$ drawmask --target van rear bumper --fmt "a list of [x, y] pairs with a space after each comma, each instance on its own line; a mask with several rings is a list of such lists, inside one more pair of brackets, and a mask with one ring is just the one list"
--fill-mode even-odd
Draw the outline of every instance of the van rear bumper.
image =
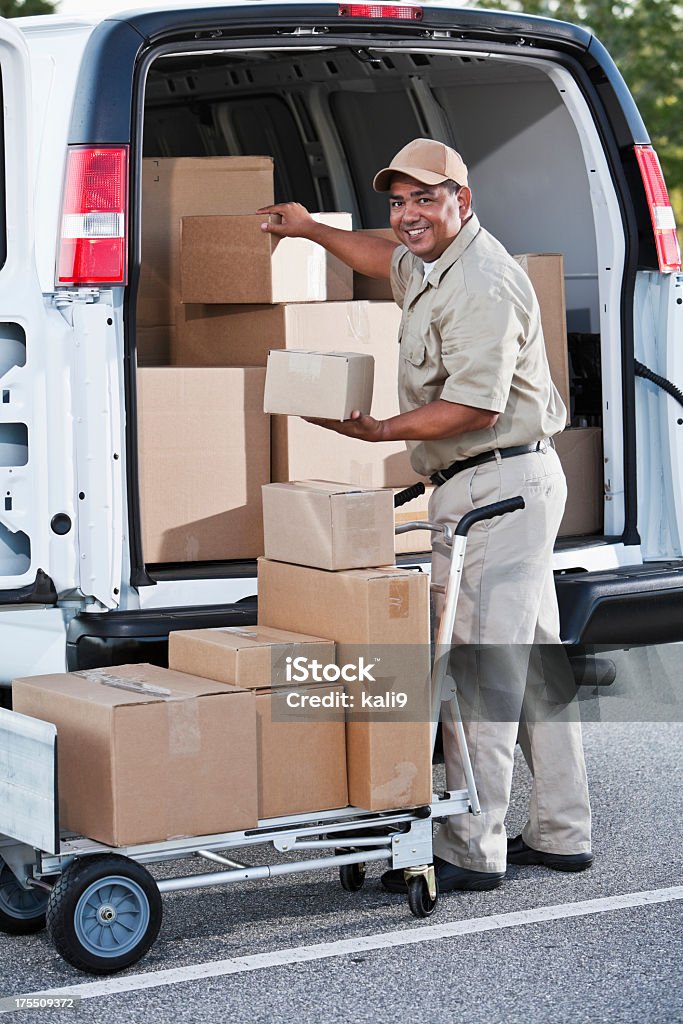
[[683, 559], [632, 566], [623, 566], [609, 570], [555, 575], [560, 612], [562, 640], [567, 644], [619, 648], [683, 641]]

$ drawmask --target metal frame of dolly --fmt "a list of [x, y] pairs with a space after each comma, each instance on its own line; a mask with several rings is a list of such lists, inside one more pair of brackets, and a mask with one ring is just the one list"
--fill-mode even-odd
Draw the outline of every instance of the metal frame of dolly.
[[[469, 528], [477, 522], [525, 507], [520, 496], [467, 512], [453, 532], [449, 527], [422, 521], [403, 524], [396, 533], [427, 529], [442, 534], [452, 551], [432, 670], [432, 752], [442, 703], [448, 702], [453, 716], [465, 771], [466, 789], [434, 795], [430, 805], [397, 811], [370, 812], [354, 807], [262, 820], [255, 829], [209, 836], [193, 837], [115, 849], [89, 839], [59, 832], [57, 793], [57, 733], [53, 725], [0, 709], [0, 931], [24, 934], [46, 926], [56, 948], [67, 961], [82, 970], [106, 975], [139, 961], [152, 945], [161, 925], [161, 893], [226, 884], [334, 867], [338, 867], [342, 886], [351, 892], [362, 888], [367, 862], [384, 861], [405, 871], [410, 909], [418, 917], [429, 917], [439, 898], [432, 861], [432, 822], [459, 813], [481, 813], [453, 681], [448, 675], [448, 661]], [[283, 854], [332, 851], [325, 856], [256, 866], [242, 864], [225, 855], [230, 850], [266, 844]], [[193, 857], [221, 866], [220, 870], [156, 881], [144, 866]], [[396, 497], [405, 501], [421, 492], [412, 488]]]

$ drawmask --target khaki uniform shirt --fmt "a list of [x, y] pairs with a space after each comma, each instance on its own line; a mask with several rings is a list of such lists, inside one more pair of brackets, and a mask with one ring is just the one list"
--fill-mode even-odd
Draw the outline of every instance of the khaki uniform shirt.
[[440, 441], [406, 441], [414, 470], [426, 476], [457, 461], [489, 450], [532, 443], [560, 432], [566, 424], [566, 410], [551, 379], [542, 332], [538, 302], [528, 276], [495, 238], [481, 227], [474, 213], [423, 281], [423, 261], [401, 245], [393, 255], [391, 281], [394, 298], [403, 310], [400, 332], [399, 401], [401, 412], [410, 411], [438, 399], [499, 413], [495, 426]]

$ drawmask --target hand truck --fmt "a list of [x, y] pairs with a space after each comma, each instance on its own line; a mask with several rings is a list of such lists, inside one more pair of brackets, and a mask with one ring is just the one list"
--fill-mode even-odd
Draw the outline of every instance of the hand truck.
[[[462, 517], [455, 530], [428, 521], [410, 522], [397, 528], [397, 533], [426, 529], [441, 534], [452, 551], [432, 670], [432, 753], [442, 702], [450, 704], [465, 771], [466, 789], [434, 795], [428, 806], [372, 813], [355, 807], [260, 820], [256, 829], [118, 848], [60, 830], [58, 816], [57, 767], [57, 731], [52, 724], [0, 709], [0, 932], [28, 935], [45, 927], [57, 951], [75, 968], [95, 974], [110, 974], [134, 964], [152, 947], [162, 922], [162, 893], [262, 879], [332, 867], [338, 869], [342, 888], [354, 892], [363, 886], [367, 862], [384, 861], [392, 868], [404, 868], [410, 910], [418, 919], [431, 916], [438, 898], [432, 855], [432, 822], [460, 813], [481, 813], [453, 681], [448, 677], [448, 661], [468, 532], [475, 523], [524, 508], [523, 498], [517, 497], [472, 510]], [[310, 851], [310, 858], [249, 866], [225, 855], [234, 849], [269, 845], [282, 856]], [[216, 867], [201, 874], [155, 879], [146, 865], [199, 857]], [[425, 491], [421, 483], [395, 496], [397, 506]]]

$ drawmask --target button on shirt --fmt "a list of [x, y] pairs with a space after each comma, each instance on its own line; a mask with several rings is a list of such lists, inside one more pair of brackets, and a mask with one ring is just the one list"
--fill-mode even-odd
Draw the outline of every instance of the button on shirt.
[[423, 280], [423, 261], [404, 246], [397, 247], [392, 260], [391, 282], [394, 298], [403, 310], [400, 332], [399, 405], [403, 413], [440, 399], [500, 414], [495, 426], [440, 441], [407, 441], [413, 469], [426, 476], [455, 462], [489, 450], [527, 444], [560, 432], [566, 424], [566, 410], [551, 379], [542, 332], [539, 306], [529, 278], [502, 245], [482, 227], [474, 213]]

